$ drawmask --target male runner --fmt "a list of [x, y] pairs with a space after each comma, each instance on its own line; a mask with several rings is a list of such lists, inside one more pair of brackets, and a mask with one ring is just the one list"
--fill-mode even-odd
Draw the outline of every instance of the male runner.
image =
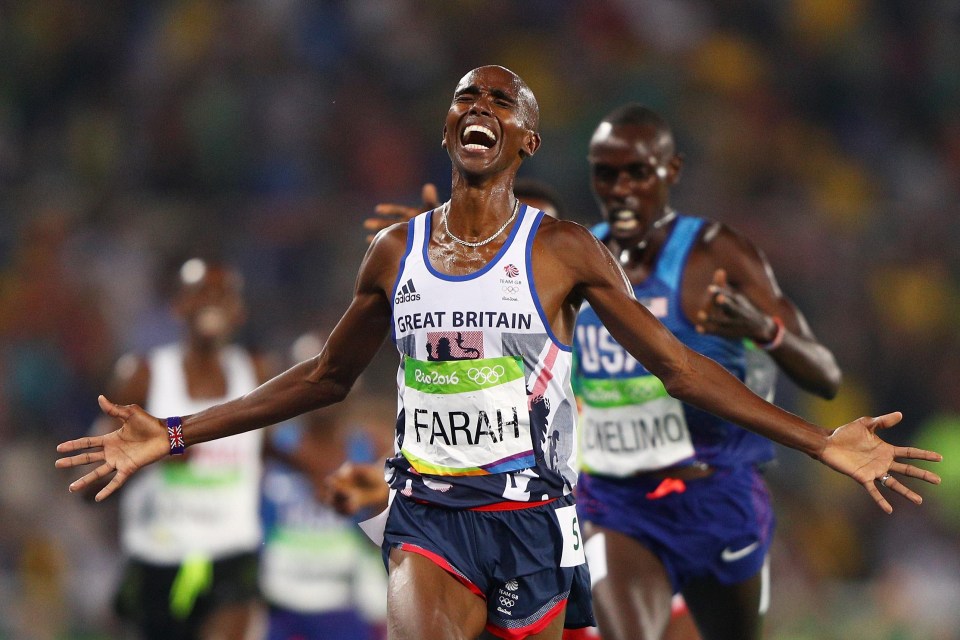
[[[255, 431], [205, 443], [191, 449], [189, 455], [165, 460], [133, 478], [120, 494], [120, 543], [125, 556], [125, 573], [116, 598], [119, 616], [138, 629], [144, 638], [161, 640], [242, 637], [251, 626], [257, 591], [257, 556], [261, 539], [259, 512], [261, 453], [261, 432]], [[179, 270], [174, 308], [184, 324], [184, 340], [156, 348], [144, 357], [129, 353], [118, 361], [110, 394], [123, 402], [141, 405], [154, 413], [191, 413], [250, 391], [269, 377], [267, 361], [230, 341], [246, 317], [240, 273], [220, 262], [194, 258], [185, 262]], [[94, 432], [105, 433], [116, 425], [105, 415], [94, 425]]]
[[[254, 429], [342, 400], [390, 333], [403, 357], [398, 376], [397, 455], [388, 461], [386, 471], [396, 495], [386, 520], [383, 547], [389, 565], [388, 632], [391, 638], [475, 638], [484, 633], [505, 638], [560, 638], [564, 623], [583, 627], [591, 623], [581, 536], [573, 502], [576, 411], [570, 383], [573, 328], [580, 304], [587, 300], [619, 343], [661, 380], [670, 394], [810, 455], [861, 484], [884, 511], [893, 510], [875, 482], [919, 504], [921, 497], [892, 476], [891, 472], [937, 483], [939, 477], [896, 458], [940, 459], [938, 453], [889, 445], [874, 434], [899, 422], [900, 413], [859, 419], [829, 432], [767, 403], [716, 363], [685, 347], [633, 296], [631, 286], [609, 251], [580, 225], [543, 216], [518, 203], [512, 191], [519, 164], [539, 149], [538, 108], [533, 93], [520, 77], [503, 67], [485, 66], [471, 71], [459, 81], [445, 120], [442, 142], [452, 161], [451, 199], [443, 206], [378, 234], [361, 264], [353, 299], [321, 352], [238, 399], [186, 416], [153, 417], [135, 405], [119, 406], [101, 397], [102, 410], [122, 422], [115, 433], [61, 443], [59, 468], [95, 463], [97, 467], [70, 485], [73, 491], [113, 474], [97, 498], [104, 499], [140, 468], [194, 444]], [[481, 354], [476, 360], [428, 361], [426, 343], [442, 337], [458, 339]], [[557, 456], [544, 456], [550, 439]]]
[[[773, 534], [773, 510], [759, 467], [774, 457], [771, 441], [668, 396], [659, 380], [611, 338], [596, 312], [586, 304], [579, 315], [574, 340], [576, 393], [581, 402], [581, 459], [584, 470], [578, 488], [578, 508], [584, 523], [598, 624], [604, 640], [661, 639], [671, 617], [671, 595], [681, 591], [704, 637], [743, 640], [759, 638], [763, 614], [768, 601], [767, 554]], [[742, 380], [748, 380], [753, 356], [744, 339], [766, 352], [789, 377], [805, 389], [827, 398], [835, 396], [842, 376], [830, 351], [816, 340], [799, 310], [781, 291], [763, 254], [746, 238], [719, 222], [679, 214], [669, 206], [670, 192], [683, 167], [670, 127], [659, 115], [640, 105], [630, 103], [611, 112], [596, 128], [589, 147], [592, 186], [605, 221], [594, 230], [620, 262], [638, 299], [684, 344], [716, 361]], [[768, 372], [754, 390], [771, 399], [775, 376]]]

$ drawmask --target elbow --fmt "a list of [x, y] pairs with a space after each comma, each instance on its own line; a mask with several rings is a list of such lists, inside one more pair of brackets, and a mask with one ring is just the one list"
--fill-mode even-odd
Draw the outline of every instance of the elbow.
[[348, 384], [339, 382], [333, 382], [330, 386], [329, 395], [328, 393], [329, 404], [333, 404], [338, 403], [346, 399], [349, 393], [352, 388], [352, 384]]
[[666, 391], [670, 396], [683, 401], [690, 401], [693, 392], [695, 388], [695, 379], [691, 376], [687, 376], [678, 371], [671, 371], [658, 376], [663, 384]]
[[302, 379], [310, 387], [313, 400], [312, 404], [317, 408], [338, 403], [345, 400], [357, 379], [357, 375], [350, 375], [345, 371], [332, 368], [320, 361], [318, 357]]
[[797, 377], [793, 377], [794, 382], [801, 388], [810, 393], [818, 396], [826, 400], [833, 400], [838, 394], [842, 381], [842, 373], [838, 367], [833, 365], [820, 372], [816, 377], [810, 377], [803, 379]]
[[341, 402], [346, 399], [352, 387], [352, 382], [341, 380], [334, 378], [323, 378], [316, 381], [311, 381], [311, 390], [312, 400], [310, 403], [312, 409], [320, 408]]
[[842, 382], [842, 373], [839, 367], [834, 365], [827, 371], [823, 381], [816, 393], [827, 400], [832, 400], [837, 396]]
[[811, 379], [808, 391], [817, 395], [827, 400], [833, 400], [837, 395], [841, 385], [843, 376], [841, 370], [832, 354], [828, 351], [819, 359], [819, 365], [816, 370], [818, 374]]

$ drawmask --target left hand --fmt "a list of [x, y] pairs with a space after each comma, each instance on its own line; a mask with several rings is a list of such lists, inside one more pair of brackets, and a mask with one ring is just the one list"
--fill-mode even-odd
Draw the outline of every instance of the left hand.
[[771, 330], [776, 330], [776, 326], [768, 315], [753, 304], [749, 298], [733, 289], [728, 283], [726, 271], [718, 268], [714, 273], [712, 282], [708, 288], [709, 300], [697, 313], [695, 326], [698, 332], [733, 338], [748, 338], [759, 343], [766, 342]]
[[102, 463], [87, 474], [70, 484], [70, 492], [77, 492], [113, 473], [109, 483], [95, 495], [96, 502], [103, 500], [125, 483], [138, 469], [169, 455], [169, 441], [165, 424], [159, 419], [147, 413], [137, 405], [116, 405], [101, 395], [98, 399], [101, 410], [106, 414], [121, 421], [121, 425], [116, 431], [100, 436], [90, 436], [62, 443], [57, 446], [57, 453], [70, 453], [83, 450], [87, 451], [58, 459], [54, 465], [58, 468], [66, 468], [93, 463]]
[[937, 474], [896, 460], [902, 458], [940, 462], [941, 454], [913, 447], [897, 447], [885, 442], [876, 435], [876, 430], [890, 428], [901, 421], [902, 415], [899, 411], [876, 417], [863, 417], [836, 429], [827, 439], [827, 443], [820, 456], [822, 462], [837, 471], [851, 477], [864, 487], [881, 509], [890, 514], [894, 510], [882, 494], [878, 485], [882, 480], [884, 488], [894, 491], [916, 504], [922, 504], [922, 498], [890, 474], [894, 473], [923, 480], [932, 484], [939, 484], [941, 480]]

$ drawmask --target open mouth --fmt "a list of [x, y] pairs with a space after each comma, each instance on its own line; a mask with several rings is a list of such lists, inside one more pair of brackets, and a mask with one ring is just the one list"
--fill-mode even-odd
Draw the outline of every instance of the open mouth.
[[461, 135], [461, 141], [465, 149], [471, 151], [484, 151], [493, 147], [497, 141], [497, 137], [491, 129], [481, 125], [471, 125], [466, 127]]
[[635, 212], [629, 209], [619, 209], [610, 212], [609, 217], [611, 226], [616, 230], [622, 232], [627, 232], [636, 230], [639, 226], [640, 222]]
[[219, 336], [228, 333], [230, 326], [229, 319], [225, 310], [218, 306], [212, 305], [204, 307], [197, 312], [193, 320], [196, 330], [204, 336], [213, 337]]

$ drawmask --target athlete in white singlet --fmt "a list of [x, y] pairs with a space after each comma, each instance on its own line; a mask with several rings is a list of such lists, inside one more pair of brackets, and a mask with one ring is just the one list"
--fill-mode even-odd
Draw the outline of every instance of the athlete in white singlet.
[[[127, 563], [116, 601], [119, 615], [136, 626], [146, 638], [206, 638], [218, 633], [241, 634], [249, 625], [256, 592], [257, 554], [261, 540], [260, 513], [261, 451], [262, 431], [253, 431], [198, 445], [182, 458], [172, 458], [134, 477], [120, 495], [120, 543]], [[128, 354], [118, 362], [113, 388], [124, 401], [142, 403], [147, 410], [161, 415], [191, 413], [244, 394], [256, 388], [266, 376], [265, 363], [240, 346], [227, 342], [244, 319], [240, 276], [225, 266], [192, 258], [180, 270], [175, 308], [185, 325], [184, 341], [155, 348], [144, 358]], [[101, 431], [110, 422], [94, 427]]]

